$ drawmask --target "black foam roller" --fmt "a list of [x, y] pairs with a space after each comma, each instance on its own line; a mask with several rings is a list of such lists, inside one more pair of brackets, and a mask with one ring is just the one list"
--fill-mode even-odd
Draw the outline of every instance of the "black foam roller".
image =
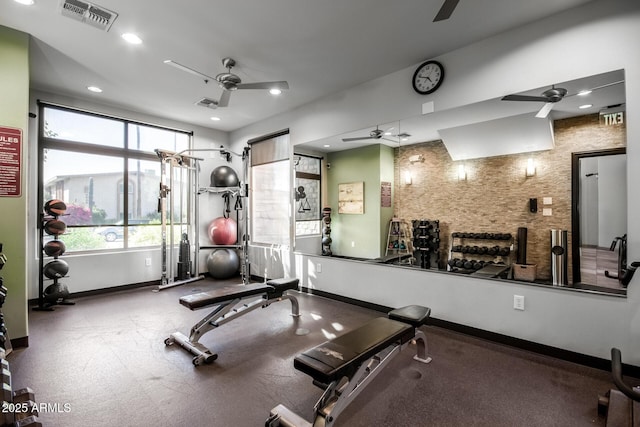
[[526, 260], [527, 256], [526, 252], [527, 242], [527, 227], [519, 227], [517, 231], [517, 243], [518, 241], [517, 248], [518, 248], [517, 253], [517, 264], [526, 264]]

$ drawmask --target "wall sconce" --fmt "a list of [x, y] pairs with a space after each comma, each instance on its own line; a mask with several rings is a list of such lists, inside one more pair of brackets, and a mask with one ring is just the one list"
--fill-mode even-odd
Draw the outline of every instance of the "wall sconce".
[[410, 171], [408, 170], [407, 169], [404, 173], [404, 183], [407, 185], [411, 185], [412, 183], [412, 176]]
[[465, 181], [466, 179], [467, 178], [465, 169], [464, 164], [459, 164], [458, 167], [458, 180], [461, 181]]
[[529, 158], [527, 161], [526, 173], [526, 177], [532, 177], [536, 175], [536, 168], [534, 162], [532, 158]]
[[420, 154], [418, 155], [413, 155], [409, 157], [409, 161], [412, 165], [413, 164], [417, 162], [423, 162], [424, 160], [424, 156]]

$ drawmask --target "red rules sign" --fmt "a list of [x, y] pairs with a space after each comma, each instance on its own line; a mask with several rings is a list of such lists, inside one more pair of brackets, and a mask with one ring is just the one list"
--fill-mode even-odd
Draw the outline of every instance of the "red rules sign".
[[5, 197], [10, 196], [17, 197], [21, 195], [21, 154], [22, 130], [13, 128], [4, 127], [0, 127], [0, 197]]

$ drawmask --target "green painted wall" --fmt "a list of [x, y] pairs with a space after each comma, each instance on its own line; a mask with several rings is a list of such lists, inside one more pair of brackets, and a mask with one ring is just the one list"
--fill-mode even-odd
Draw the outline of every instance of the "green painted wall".
[[[331, 153], [326, 157], [331, 166], [327, 173], [327, 198], [329, 205], [332, 209], [332, 221], [331, 225], [332, 251], [334, 255], [373, 259], [383, 256], [388, 224], [394, 208], [380, 208], [380, 186], [381, 180], [391, 182], [393, 188], [393, 149], [382, 145], [374, 145], [365, 147]], [[350, 183], [364, 181], [364, 214], [338, 214], [338, 185], [344, 183]]]
[[7, 258], [7, 263], [0, 272], [8, 291], [7, 300], [2, 308], [10, 339], [28, 337], [27, 318], [27, 269], [26, 256], [27, 234], [27, 192], [31, 190], [26, 185], [28, 108], [29, 92], [29, 35], [0, 26], [0, 97], [0, 126], [22, 129], [21, 178], [21, 197], [0, 197], [0, 210], [2, 217], [0, 224], [0, 242], [4, 244], [3, 251]]

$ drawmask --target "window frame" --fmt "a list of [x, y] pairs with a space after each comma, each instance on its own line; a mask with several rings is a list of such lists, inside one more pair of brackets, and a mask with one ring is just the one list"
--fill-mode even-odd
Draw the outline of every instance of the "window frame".
[[[107, 156], [120, 159], [123, 163], [122, 176], [117, 180], [118, 191], [123, 190], [125, 180], [128, 188], [133, 186], [129, 172], [129, 161], [134, 160], [154, 161], [160, 163], [156, 153], [129, 148], [129, 126], [144, 126], [187, 135], [188, 139], [187, 148], [192, 148], [193, 140], [193, 132], [134, 120], [42, 101], [38, 100], [38, 122], [37, 143], [38, 165], [37, 177], [38, 183], [38, 210], [44, 205], [44, 190], [45, 186], [43, 173], [45, 162], [45, 153], [47, 149], [71, 152], [82, 154]], [[45, 109], [60, 110], [86, 116], [96, 117], [123, 122], [123, 147], [116, 147], [91, 143], [85, 143], [61, 138], [45, 136]], [[123, 246], [118, 248], [106, 248], [77, 250], [69, 251], [75, 254], [90, 253], [102, 253], [135, 250], [158, 247], [161, 245], [137, 246], [130, 247], [129, 242], [129, 228], [132, 223], [135, 227], [146, 226], [155, 226], [159, 224], [134, 224], [129, 216], [129, 199], [128, 194], [118, 193], [122, 195], [122, 218], [118, 218], [112, 223], [81, 225], [69, 225], [68, 228], [122, 227], [123, 231]], [[42, 217], [38, 215], [38, 227], [41, 227]]]

